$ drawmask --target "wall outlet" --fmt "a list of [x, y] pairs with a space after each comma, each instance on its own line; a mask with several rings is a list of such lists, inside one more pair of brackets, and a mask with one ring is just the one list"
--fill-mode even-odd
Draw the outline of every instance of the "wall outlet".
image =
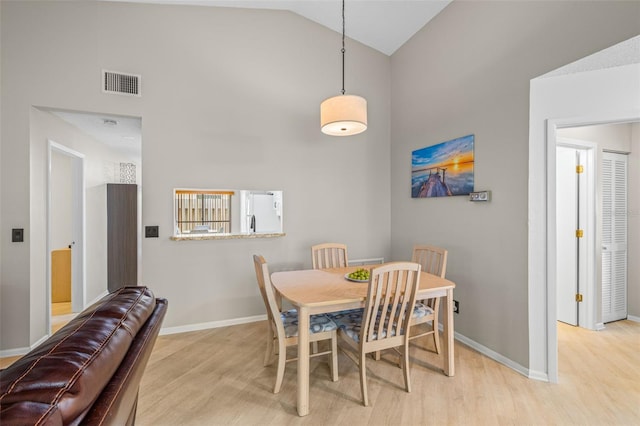
[[146, 226], [145, 229], [145, 238], [158, 238], [159, 236], [159, 226]]
[[459, 301], [455, 300], [454, 301], [454, 307], [453, 309], [454, 313], [458, 314], [459, 312]]

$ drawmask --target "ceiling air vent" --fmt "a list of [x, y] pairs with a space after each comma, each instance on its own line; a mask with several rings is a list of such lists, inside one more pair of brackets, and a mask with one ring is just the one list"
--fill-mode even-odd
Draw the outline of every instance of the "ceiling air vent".
[[119, 72], [103, 70], [102, 92], [108, 93], [135, 96], [141, 96], [141, 75], [129, 74]]

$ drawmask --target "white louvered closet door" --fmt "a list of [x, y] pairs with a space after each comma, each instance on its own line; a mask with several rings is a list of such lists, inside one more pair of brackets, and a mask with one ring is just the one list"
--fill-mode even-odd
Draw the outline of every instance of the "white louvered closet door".
[[602, 234], [602, 319], [604, 323], [627, 318], [627, 178], [627, 155], [604, 152], [603, 156], [602, 171], [602, 215], [603, 219]]

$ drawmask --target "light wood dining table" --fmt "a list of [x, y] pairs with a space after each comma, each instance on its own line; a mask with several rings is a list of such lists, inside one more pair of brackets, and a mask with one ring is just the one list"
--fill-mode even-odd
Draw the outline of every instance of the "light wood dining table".
[[[347, 274], [363, 267], [361, 266], [348, 267], [317, 270], [301, 270], [276, 272], [271, 275], [272, 284], [280, 296], [290, 302], [297, 309], [298, 315], [297, 397], [297, 410], [300, 417], [309, 414], [309, 327], [310, 315], [335, 312], [364, 306], [369, 283], [354, 282], [346, 279]], [[443, 373], [448, 376], [454, 376], [454, 337], [453, 314], [453, 290], [456, 286], [452, 281], [421, 271], [418, 295], [419, 300], [438, 297], [442, 297], [443, 324], [444, 328], [443, 333]]]

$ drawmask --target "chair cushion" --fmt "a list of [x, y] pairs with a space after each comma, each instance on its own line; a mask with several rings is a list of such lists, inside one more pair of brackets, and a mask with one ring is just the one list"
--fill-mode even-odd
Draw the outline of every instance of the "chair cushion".
[[331, 313], [327, 314], [329, 317], [339, 325], [338, 322], [342, 321], [346, 321], [350, 318], [354, 320], [361, 321], [362, 316], [364, 308], [356, 308], [358, 309], [345, 310]]
[[[337, 324], [330, 318], [327, 315], [321, 314], [310, 316], [310, 333], [317, 333], [335, 330], [337, 329]], [[298, 336], [298, 315], [296, 309], [292, 309], [281, 313], [281, 316], [285, 331], [286, 337], [293, 337]]]
[[339, 329], [347, 333], [350, 337], [356, 341], [359, 341], [359, 335], [361, 327], [362, 318], [364, 309], [359, 307], [358, 309], [346, 310], [328, 314], [337, 325]]
[[[331, 315], [331, 316], [338, 326], [338, 328], [344, 332], [348, 336], [355, 341], [359, 343], [363, 313], [364, 309], [358, 309], [356, 310], [342, 311]], [[396, 329], [394, 326], [391, 331], [391, 336], [396, 335]], [[377, 333], [374, 332], [372, 340], [377, 340], [378, 338]], [[386, 338], [386, 330], [384, 330], [381, 338]], [[378, 328], [379, 316], [374, 327]], [[385, 329], [386, 329], [387, 324], [385, 324]]]
[[422, 318], [429, 315], [433, 315], [434, 312], [432, 308], [425, 304], [421, 302], [416, 302], [414, 308], [412, 316], [413, 319], [417, 319]]

